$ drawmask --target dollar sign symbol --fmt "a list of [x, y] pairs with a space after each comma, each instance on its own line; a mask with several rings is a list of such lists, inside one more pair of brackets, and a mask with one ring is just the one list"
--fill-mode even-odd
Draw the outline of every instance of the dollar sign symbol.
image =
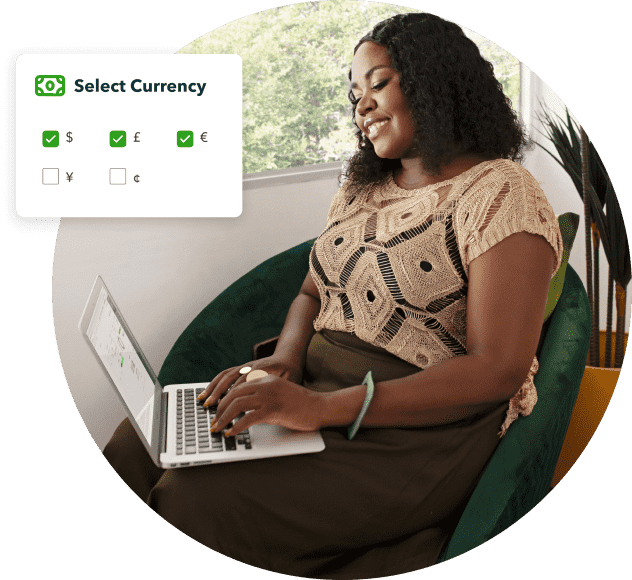
[[69, 143], [73, 141], [72, 132], [70, 131], [66, 133], [67, 138], [67, 142]]

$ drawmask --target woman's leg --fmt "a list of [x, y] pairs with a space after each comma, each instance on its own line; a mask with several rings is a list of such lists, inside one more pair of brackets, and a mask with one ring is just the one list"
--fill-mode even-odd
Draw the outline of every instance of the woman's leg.
[[145, 503], [151, 490], [165, 472], [154, 464], [127, 417], [118, 427], [103, 451], [106, 458], [115, 470], [128, 485]]
[[[472, 423], [422, 430], [390, 429], [361, 429], [354, 441], [347, 441], [345, 430], [323, 429], [326, 449], [319, 453], [168, 470], [159, 480], [149, 495], [148, 504], [166, 520], [197, 541], [227, 556], [267, 570], [299, 576], [336, 577], [338, 568], [345, 568], [346, 577], [358, 578], [403, 573], [434, 564], [446, 537], [446, 522], [468, 497], [479, 474], [498, 443], [498, 434], [507, 406], [502, 406]], [[377, 559], [369, 551], [387, 542], [392, 546]], [[413, 546], [403, 554], [397, 547]]]

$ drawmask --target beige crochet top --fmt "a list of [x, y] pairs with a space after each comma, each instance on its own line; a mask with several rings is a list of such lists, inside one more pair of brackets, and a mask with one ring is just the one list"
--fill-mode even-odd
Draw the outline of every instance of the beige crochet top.
[[[509, 235], [523, 231], [544, 236], [554, 249], [557, 257], [552, 277], [560, 267], [563, 247], [557, 219], [540, 186], [528, 171], [515, 162], [502, 159], [484, 162], [451, 179], [416, 190], [403, 190], [390, 178], [386, 183], [353, 196], [346, 181], [333, 198], [325, 230], [316, 241], [310, 254], [310, 270], [321, 297], [321, 309], [314, 323], [315, 330], [327, 329], [350, 332], [366, 342], [379, 346], [422, 369], [453, 357], [466, 354], [466, 302], [470, 262]], [[528, 415], [538, 400], [533, 379], [539, 367], [535, 356], [530, 371], [521, 388], [511, 400], [501, 436], [519, 414]]]

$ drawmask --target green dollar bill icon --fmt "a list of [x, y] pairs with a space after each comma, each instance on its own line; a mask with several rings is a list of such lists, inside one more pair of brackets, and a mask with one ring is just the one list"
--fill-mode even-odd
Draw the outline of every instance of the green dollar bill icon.
[[61, 75], [37, 75], [35, 78], [35, 94], [38, 96], [63, 96], [65, 93], [65, 77]]
[[44, 147], [59, 147], [59, 131], [43, 131], [42, 136], [42, 143]]

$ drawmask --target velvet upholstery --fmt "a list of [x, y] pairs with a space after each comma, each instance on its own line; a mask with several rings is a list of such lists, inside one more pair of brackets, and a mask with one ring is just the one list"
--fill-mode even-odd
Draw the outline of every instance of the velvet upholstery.
[[547, 302], [545, 309], [545, 321], [547, 321], [554, 309], [561, 294], [563, 286], [566, 269], [579, 224], [579, 214], [568, 212], [558, 216], [558, 222], [562, 236], [563, 248], [562, 262], [558, 270], [552, 279], [550, 284]]
[[[584, 370], [590, 332], [590, 309], [583, 284], [571, 266], [567, 266], [562, 290], [552, 314], [546, 322], [539, 350], [540, 369], [535, 377], [539, 400], [531, 416], [518, 418], [508, 431], [484, 471], [451, 536], [438, 561], [447, 560], [480, 545], [505, 529], [534, 507], [548, 492]], [[252, 346], [279, 334], [291, 301], [295, 297], [308, 270], [308, 257], [313, 239], [270, 258], [238, 280], [209, 304], [191, 323], [177, 340], [167, 357], [159, 374], [161, 385], [209, 381], [221, 370], [252, 360]], [[377, 549], [381, 558], [399, 558], [419, 540], [413, 535], [398, 542], [372, 548], [365, 554]]]
[[568, 264], [563, 290], [552, 316], [545, 336], [539, 361], [540, 367], [534, 379], [539, 399], [531, 415], [518, 418], [505, 435], [488, 464], [447, 546], [443, 551], [440, 562], [461, 554], [487, 541], [514, 523], [529, 511], [548, 493], [583, 375], [589, 346], [590, 330], [590, 307], [585, 289], [575, 270]]

